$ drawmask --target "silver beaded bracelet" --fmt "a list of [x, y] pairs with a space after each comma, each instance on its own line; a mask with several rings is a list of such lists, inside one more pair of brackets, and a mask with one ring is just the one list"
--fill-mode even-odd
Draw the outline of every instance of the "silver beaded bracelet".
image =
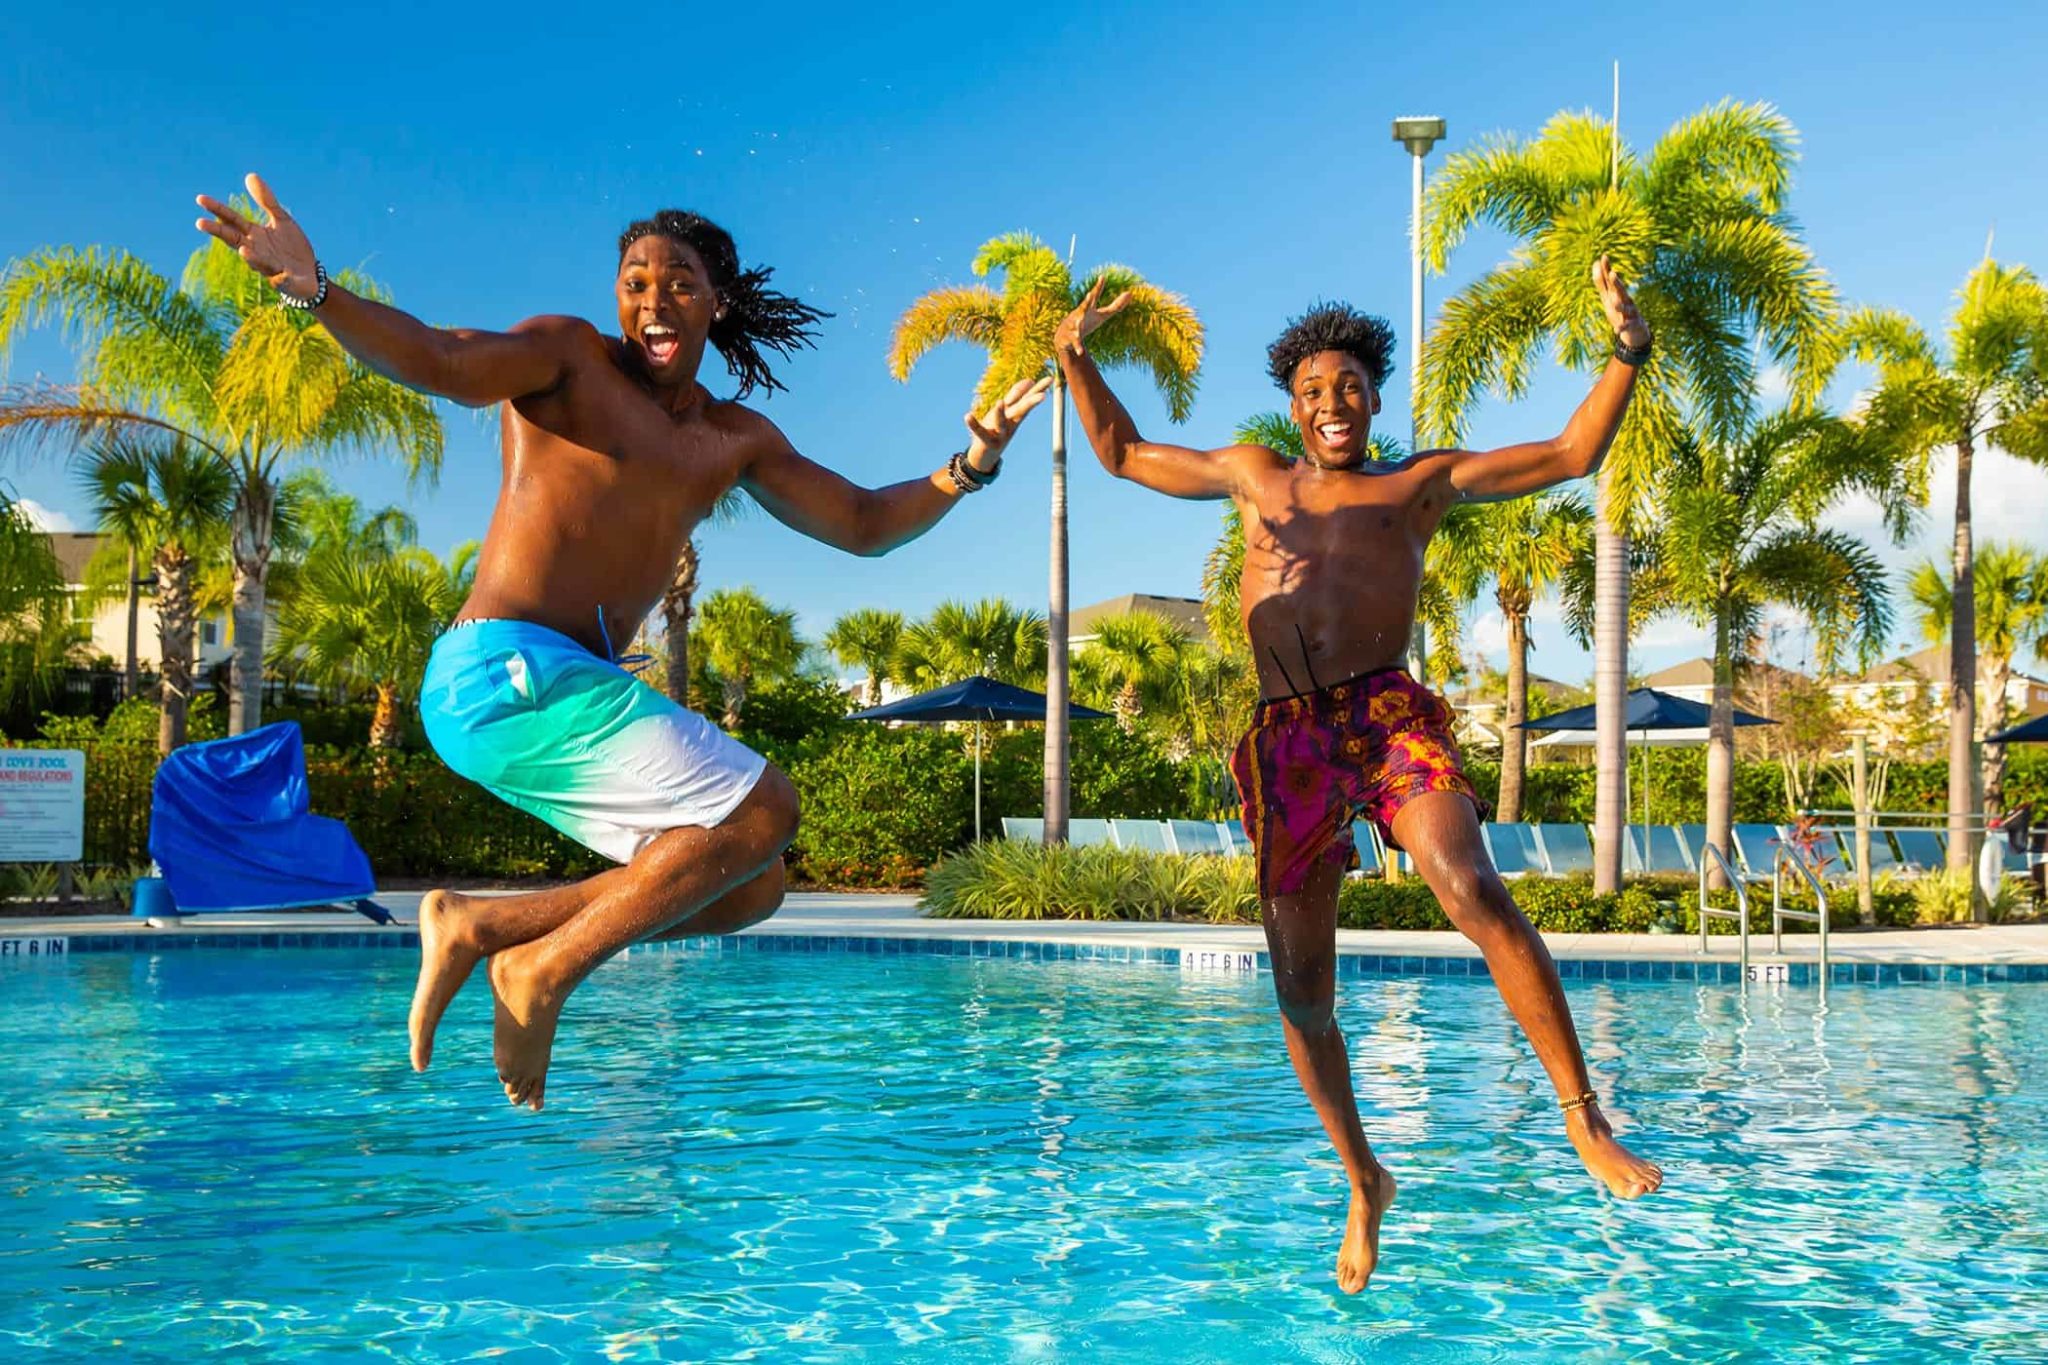
[[279, 287], [277, 291], [279, 300], [283, 306], [296, 310], [309, 312], [318, 309], [327, 299], [329, 282], [324, 267], [316, 259], [316, 276], [317, 288], [315, 294], [309, 299], [296, 296]]

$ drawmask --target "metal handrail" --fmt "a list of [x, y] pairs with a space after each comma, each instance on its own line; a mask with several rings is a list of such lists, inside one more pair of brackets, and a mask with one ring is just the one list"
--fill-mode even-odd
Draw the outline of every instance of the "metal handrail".
[[1735, 890], [1738, 908], [1732, 911], [1709, 906], [1707, 882], [1710, 869], [1707, 858], [1701, 860], [1699, 870], [1700, 951], [1704, 954], [1709, 951], [1708, 922], [1714, 918], [1733, 918], [1738, 924], [1739, 956], [1743, 979], [1747, 981], [1749, 966], [1749, 905], [1746, 888], [1741, 878], [1737, 876], [1724, 853], [1718, 846], [1708, 843], [1703, 845], [1705, 851], [1720, 868], [1729, 885]]
[[[1782, 922], [1788, 919], [1816, 923], [1819, 933], [1820, 980], [1824, 985], [1828, 976], [1828, 942], [1829, 922], [1826, 893], [1822, 884], [1800, 856], [1792, 849], [1781, 845], [1773, 866], [1773, 925], [1774, 953], [1782, 957]], [[1784, 908], [1782, 898], [1782, 870], [1788, 863], [1803, 877], [1816, 896], [1817, 910], [1812, 913]]]

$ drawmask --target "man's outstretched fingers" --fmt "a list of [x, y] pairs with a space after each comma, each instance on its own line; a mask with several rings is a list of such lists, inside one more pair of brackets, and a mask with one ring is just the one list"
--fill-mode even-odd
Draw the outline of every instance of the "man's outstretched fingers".
[[267, 183], [256, 173], [251, 172], [247, 176], [245, 182], [253, 200], [264, 209], [271, 219], [273, 224], [289, 216]]

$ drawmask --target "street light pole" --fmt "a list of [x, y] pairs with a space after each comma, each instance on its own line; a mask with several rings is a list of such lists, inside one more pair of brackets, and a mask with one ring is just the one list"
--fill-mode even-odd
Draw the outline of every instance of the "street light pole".
[[[1397, 117], [1393, 122], [1393, 139], [1406, 147], [1412, 159], [1411, 259], [1411, 313], [1410, 340], [1411, 456], [1421, 448], [1420, 389], [1420, 358], [1424, 325], [1422, 248], [1424, 159], [1432, 147], [1446, 135], [1446, 120], [1432, 116]], [[1425, 626], [1418, 618], [1413, 631], [1410, 648], [1410, 671], [1417, 680], [1426, 684], [1427, 646]]]

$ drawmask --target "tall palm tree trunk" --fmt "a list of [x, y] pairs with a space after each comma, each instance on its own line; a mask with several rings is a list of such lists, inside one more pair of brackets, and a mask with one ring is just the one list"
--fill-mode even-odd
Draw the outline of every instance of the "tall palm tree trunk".
[[[1992, 744], [1981, 747], [1981, 781], [1982, 803], [1987, 819], [2001, 818], [2004, 814], [2003, 795], [2006, 766], [2006, 745]], [[1983, 728], [1985, 734], [1994, 734], [2006, 724], [2006, 696], [2012, 673], [2010, 657], [1994, 659], [1985, 681], [1985, 714]]]
[[[1731, 859], [1734, 748], [1733, 697], [1734, 687], [1731, 624], [1725, 613], [1717, 613], [1715, 621], [1713, 676], [1706, 772], [1707, 792], [1706, 841]], [[1718, 864], [1709, 864], [1708, 885], [1716, 890], [1726, 888], [1727, 881]]]
[[1528, 739], [1527, 732], [1520, 728], [1528, 715], [1528, 628], [1526, 615], [1506, 612], [1508, 653], [1507, 690], [1497, 819], [1504, 823], [1517, 823], [1522, 819]]
[[[1949, 872], [1973, 875], [1978, 838], [1972, 828], [1972, 817], [1978, 808], [1977, 769], [1975, 750], [1975, 630], [1976, 624], [1970, 487], [1974, 453], [1973, 444], [1967, 436], [1958, 443], [1956, 497], [1952, 565], [1951, 650], [1948, 705], [1949, 709], [1947, 863]], [[1985, 908], [1979, 905], [1975, 914], [1982, 917]]]
[[689, 674], [688, 640], [694, 595], [699, 585], [700, 560], [693, 536], [686, 543], [676, 562], [670, 586], [664, 593], [661, 604], [666, 642], [665, 690], [668, 697], [680, 705], [689, 706]]
[[229, 726], [229, 734], [241, 734], [261, 726], [266, 583], [276, 498], [276, 486], [259, 474], [244, 480], [235, 505], [232, 530], [233, 583], [232, 596], [233, 646]]
[[1068, 834], [1069, 772], [1068, 545], [1066, 402], [1063, 380], [1055, 368], [1051, 393], [1052, 417], [1050, 565], [1047, 623], [1047, 702], [1044, 750], [1044, 840], [1047, 845], [1065, 844]]
[[190, 559], [173, 546], [159, 549], [156, 558], [158, 629], [160, 718], [158, 742], [160, 754], [167, 754], [186, 742], [188, 709], [193, 675], [194, 604], [190, 588]]
[[1611, 467], [1600, 474], [1595, 518], [1596, 782], [1594, 842], [1594, 883], [1596, 892], [1615, 892], [1621, 888], [1626, 807], [1626, 708], [1628, 623], [1628, 540], [1614, 525]]
[[125, 633], [125, 653], [122, 696], [125, 700], [135, 697], [139, 688], [138, 643], [139, 608], [138, 553], [134, 543], [127, 545], [127, 574], [125, 588], [126, 622]]

